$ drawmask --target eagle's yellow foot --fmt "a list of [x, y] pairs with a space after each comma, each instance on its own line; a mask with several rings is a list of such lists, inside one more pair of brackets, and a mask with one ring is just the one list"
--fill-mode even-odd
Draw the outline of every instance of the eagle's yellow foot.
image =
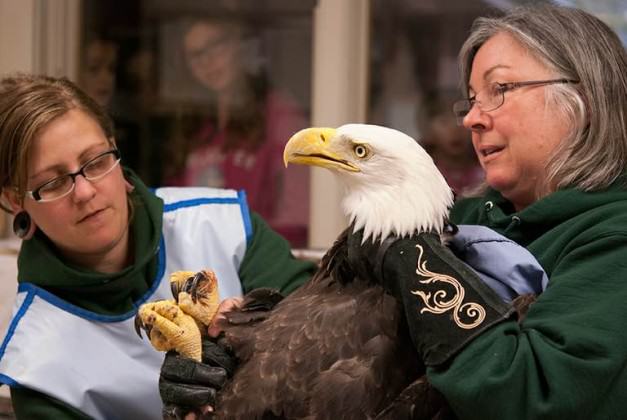
[[201, 342], [201, 333], [197, 324], [192, 317], [184, 312], [177, 304], [175, 300], [163, 300], [144, 304], [140, 307], [137, 315], [135, 319], [135, 325], [137, 333], [141, 337], [140, 329], [145, 329], [152, 345], [159, 351], [165, 351], [174, 350], [180, 354], [194, 359], [200, 362], [202, 349]]
[[216, 313], [219, 305], [219, 298], [217, 288], [217, 279], [214, 272], [210, 270], [203, 270], [195, 273], [188, 271], [181, 271], [173, 273], [170, 278], [172, 293], [180, 308], [185, 312], [204, 325], [208, 326]]

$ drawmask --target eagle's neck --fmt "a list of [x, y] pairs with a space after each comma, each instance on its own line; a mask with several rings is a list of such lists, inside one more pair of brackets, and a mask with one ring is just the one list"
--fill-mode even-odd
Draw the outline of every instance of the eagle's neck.
[[364, 229], [363, 239], [383, 240], [390, 235], [401, 236], [408, 236], [418, 232], [430, 232], [441, 233], [448, 219], [448, 213], [453, 201], [453, 193], [440, 173], [436, 171], [425, 171], [424, 176], [407, 177], [402, 180], [394, 179], [388, 184], [375, 186], [357, 185], [347, 185], [347, 194], [343, 201], [343, 207], [346, 215], [354, 226], [354, 230]]

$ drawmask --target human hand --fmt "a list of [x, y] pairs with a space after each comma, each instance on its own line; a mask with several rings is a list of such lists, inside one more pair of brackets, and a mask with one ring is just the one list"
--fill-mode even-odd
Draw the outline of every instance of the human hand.
[[164, 418], [184, 419], [203, 418], [212, 412], [216, 399], [217, 394], [227, 380], [232, 374], [236, 364], [235, 357], [228, 352], [218, 341], [205, 337], [202, 342], [202, 362], [181, 356], [175, 352], [168, 352], [162, 365], [159, 383], [159, 391], [164, 404]]
[[236, 309], [240, 308], [243, 301], [243, 297], [235, 297], [231, 298], [228, 298], [222, 301], [218, 307], [217, 312], [208, 327], [208, 332], [209, 336], [215, 338], [219, 336], [222, 331], [222, 323], [226, 318], [225, 314]]
[[242, 325], [260, 322], [268, 317], [275, 305], [279, 303], [284, 297], [278, 290], [271, 288], [257, 288], [248, 293], [242, 298], [233, 298], [224, 300], [218, 309], [218, 313], [214, 318], [209, 328], [209, 335], [216, 338], [222, 331], [224, 325]]

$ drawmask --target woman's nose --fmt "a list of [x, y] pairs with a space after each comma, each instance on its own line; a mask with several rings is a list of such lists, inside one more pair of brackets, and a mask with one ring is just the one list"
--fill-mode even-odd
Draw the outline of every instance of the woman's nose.
[[95, 194], [95, 189], [92, 183], [83, 176], [79, 174], [74, 179], [74, 189], [73, 194], [74, 200], [78, 202], [90, 200]]
[[473, 105], [464, 117], [462, 121], [462, 125], [467, 129], [473, 131], [481, 131], [485, 130], [489, 127], [490, 123], [490, 117], [487, 113], [482, 111], [477, 105]]

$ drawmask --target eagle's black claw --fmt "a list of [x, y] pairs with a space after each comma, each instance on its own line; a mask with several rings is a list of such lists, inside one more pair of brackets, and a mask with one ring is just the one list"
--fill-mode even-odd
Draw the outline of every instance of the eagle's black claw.
[[170, 285], [171, 291], [175, 301], [178, 305], [178, 295], [180, 291], [179, 288], [178, 283], [174, 282], [171, 282]]
[[198, 299], [198, 284], [200, 280], [206, 279], [204, 274], [201, 270], [195, 274], [191, 280], [191, 283], [189, 287], [190, 291], [190, 293], [193, 303], [196, 303]]
[[143, 337], [141, 333], [141, 330], [145, 328], [145, 326], [142, 321], [138, 314], [136, 316], [134, 322], [135, 331], [140, 338], [143, 339]]

